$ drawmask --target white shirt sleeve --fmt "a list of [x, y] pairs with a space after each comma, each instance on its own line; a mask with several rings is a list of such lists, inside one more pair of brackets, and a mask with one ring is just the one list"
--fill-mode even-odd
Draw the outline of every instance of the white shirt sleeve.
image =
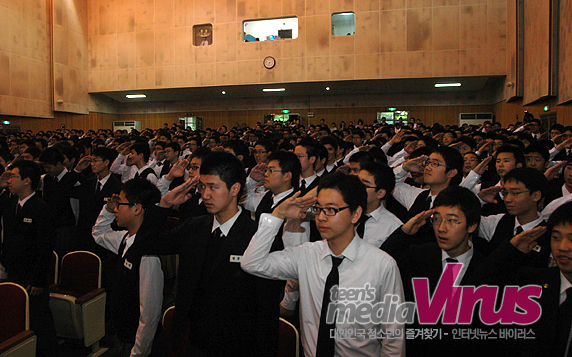
[[359, 148], [355, 147], [353, 150], [344, 157], [343, 162], [345, 165], [349, 165], [349, 160], [352, 155], [359, 151]]
[[425, 190], [423, 189], [414, 187], [405, 183], [404, 180], [408, 172], [404, 170], [401, 165], [393, 169], [395, 176], [395, 188], [393, 192], [393, 195], [396, 199], [399, 202], [408, 210], [410, 209], [419, 194]]
[[498, 214], [496, 215], [486, 216], [482, 216], [480, 222], [478, 230], [479, 237], [481, 237], [489, 241], [491, 240], [493, 236], [497, 226], [500, 220], [505, 214]]
[[125, 235], [126, 231], [112, 231], [111, 226], [116, 214], [108, 212], [104, 205], [97, 219], [95, 224], [92, 229], [92, 235], [96, 243], [101, 246], [117, 254], [120, 245], [122, 240]]
[[241, 263], [241, 267], [244, 271], [253, 275], [265, 278], [284, 280], [294, 279], [298, 279], [298, 269], [296, 255], [293, 248], [287, 248], [283, 250], [270, 253], [269, 252], [275, 237], [279, 230], [283, 220], [266, 213], [260, 217], [259, 227], [257, 231], [243, 255]]
[[164, 280], [160, 260], [157, 256], [142, 256], [139, 272], [139, 289], [140, 311], [139, 325], [137, 330], [134, 347], [132, 348], [130, 356], [148, 356], [151, 352], [152, 342], [159, 322], [161, 318], [161, 312], [163, 297], [163, 286]]
[[260, 202], [266, 193], [266, 190], [262, 190], [259, 193], [256, 189], [258, 183], [259, 182], [251, 178], [253, 177], [248, 176], [246, 180], [246, 184], [245, 184], [247, 195], [246, 199], [243, 205], [243, 208], [251, 212], [255, 212]]
[[121, 154], [120, 153], [114, 161], [110, 169], [111, 173], [115, 173], [123, 176], [127, 170], [128, 172], [130, 168], [124, 164], [126, 157]]

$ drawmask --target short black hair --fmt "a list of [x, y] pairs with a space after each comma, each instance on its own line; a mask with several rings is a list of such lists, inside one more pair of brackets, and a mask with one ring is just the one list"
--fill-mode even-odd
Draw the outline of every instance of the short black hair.
[[320, 181], [318, 188], [318, 193], [324, 189], [333, 189], [337, 191], [341, 194], [344, 201], [349, 207], [350, 211], [354, 212], [358, 207], [362, 207], [362, 212], [365, 212], [367, 203], [367, 195], [366, 188], [357, 176], [334, 172], [333, 174], [324, 176]]
[[233, 151], [236, 156], [241, 155], [242, 155], [244, 161], [248, 158], [249, 154], [249, 150], [247, 146], [242, 140], [238, 139], [231, 139], [226, 141], [222, 144], [223, 148], [229, 148]]
[[48, 164], [56, 166], [59, 162], [63, 164], [65, 158], [62, 152], [58, 149], [54, 147], [49, 147], [43, 151], [38, 160], [42, 163]]
[[386, 193], [383, 199], [385, 199], [391, 194], [394, 189], [395, 185], [395, 176], [393, 170], [387, 165], [382, 163], [376, 162], [367, 162], [360, 165], [361, 169], [366, 171], [374, 177], [375, 182], [376, 190], [384, 189]]
[[475, 151], [476, 149], [476, 140], [471, 137], [465, 135], [458, 138], [457, 142], [462, 142], [467, 145], [473, 150], [470, 151]]
[[29, 178], [31, 182], [31, 187], [34, 191], [38, 186], [40, 181], [42, 169], [41, 169], [40, 165], [33, 161], [27, 160], [17, 160], [8, 166], [6, 170], [10, 170], [18, 167], [21, 179]]
[[193, 152], [189, 158], [189, 162], [194, 158], [198, 158], [202, 160], [203, 159], [212, 152], [208, 147], [199, 147]]
[[229, 190], [236, 183], [240, 183], [240, 189], [237, 197], [240, 199], [245, 185], [246, 177], [243, 165], [240, 160], [230, 153], [222, 152], [212, 152], [204, 158], [201, 164], [200, 171], [200, 175], [211, 175], [218, 176], [226, 185]]
[[525, 164], [525, 158], [523, 152], [520, 148], [513, 145], [506, 144], [498, 148], [495, 154], [495, 160], [498, 156], [498, 154], [503, 153], [512, 153], [515, 159], [517, 165], [519, 163], [524, 166]]
[[148, 207], [157, 203], [161, 200], [161, 194], [158, 188], [151, 182], [144, 178], [136, 178], [128, 181], [123, 184], [121, 190], [124, 192], [125, 196], [129, 203], [134, 204], [141, 204], [144, 209], [147, 209]]
[[25, 151], [25, 153], [27, 153], [31, 154], [34, 159], [37, 159], [40, 155], [42, 151], [41, 150], [41, 149], [35, 146], [30, 146], [32, 147], [28, 147]]
[[112, 164], [117, 157], [118, 155], [117, 151], [106, 147], [98, 147], [91, 152], [91, 156], [100, 158], [105, 161], [105, 160], [109, 160], [108, 167], [111, 167]]
[[336, 137], [332, 136], [328, 135], [330, 136], [325, 136], [321, 138], [320, 143], [322, 145], [328, 144], [332, 146], [333, 148], [337, 150], [339, 146], [339, 143]]
[[536, 153], [540, 154], [544, 159], [547, 163], [549, 160], [549, 151], [547, 147], [540, 143], [536, 142], [527, 146], [525, 150], [525, 154]]
[[461, 183], [463, 176], [463, 171], [464, 161], [463, 157], [459, 152], [459, 151], [448, 146], [440, 146], [433, 150], [432, 153], [440, 154], [445, 162], [446, 166], [445, 172], [449, 172], [451, 170], [456, 169], [457, 173], [450, 181], [450, 186], [457, 185]]
[[131, 146], [131, 150], [133, 150], [138, 154], [143, 154], [144, 162], [148, 162], [150, 155], [150, 149], [148, 144], [143, 142], [136, 142]]
[[512, 181], [522, 182], [529, 191], [533, 192], [540, 191], [542, 196], [540, 197], [545, 197], [546, 190], [548, 186], [548, 182], [544, 174], [537, 170], [532, 168], [520, 167], [522, 168], [516, 168], [512, 170], [505, 174], [504, 179], [504, 183]]
[[181, 148], [180, 144], [175, 141], [172, 141], [170, 142], [164, 146], [164, 149], [169, 148], [173, 149], [174, 153], [175, 152], [181, 153]]
[[296, 146], [301, 146], [305, 148], [308, 156], [308, 160], [311, 157], [316, 157], [316, 159], [318, 158], [318, 154], [317, 145], [315, 141], [311, 139], [306, 138], [299, 142]]
[[435, 199], [433, 208], [442, 206], [449, 207], [458, 207], [463, 213], [467, 221], [467, 227], [480, 222], [481, 216], [481, 205], [479, 200], [473, 192], [466, 188], [458, 186], [450, 186], [439, 193]]
[[358, 151], [350, 156], [349, 161], [351, 163], [358, 163], [361, 165], [360, 166], [367, 162], [373, 162], [374, 158], [372, 154], [367, 151]]
[[572, 202], [567, 202], [558, 207], [550, 216], [547, 222], [547, 232], [550, 234], [555, 226], [560, 225], [566, 225], [564, 224], [572, 225], [572, 216], [570, 213], [572, 210]]
[[291, 183], [295, 190], [297, 190], [299, 185], [299, 179], [301, 171], [301, 166], [300, 161], [296, 155], [292, 152], [278, 150], [271, 153], [268, 157], [268, 162], [273, 161], [277, 161], [283, 174], [288, 172], [292, 173]]
[[270, 140], [267, 140], [263, 139], [258, 141], [257, 141], [255, 146], [258, 145], [260, 145], [264, 147], [267, 152], [268, 153], [273, 151], [274, 150], [274, 146]]

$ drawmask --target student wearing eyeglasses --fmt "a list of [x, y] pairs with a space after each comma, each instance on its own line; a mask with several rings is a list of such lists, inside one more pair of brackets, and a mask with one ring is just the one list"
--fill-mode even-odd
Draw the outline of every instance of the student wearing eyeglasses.
[[[540, 171], [530, 168], [515, 168], [503, 176], [504, 184], [500, 194], [508, 213], [485, 216], [481, 218], [478, 234], [478, 238], [473, 241], [480, 251], [487, 254], [496, 248], [503, 242], [510, 239], [520, 232], [530, 230], [538, 226], [544, 226], [545, 222], [539, 212], [539, 203], [544, 196], [548, 185], [547, 179]], [[549, 236], [539, 238], [537, 245], [529, 255], [529, 265], [540, 267], [547, 267], [549, 262], [550, 246]]]
[[[393, 192], [395, 199], [405, 207], [409, 211], [407, 217], [398, 217], [404, 222], [425, 210], [431, 209], [436, 196], [443, 190], [448, 187], [457, 185], [461, 182], [463, 175], [463, 170], [464, 161], [462, 155], [455, 149], [444, 146], [440, 146], [434, 150], [428, 157], [424, 155], [405, 161], [403, 165], [399, 166], [394, 169], [395, 179], [395, 188]], [[405, 183], [406, 174], [410, 172], [423, 172], [425, 188], [420, 188], [414, 187]], [[415, 238], [419, 244], [429, 242], [433, 240], [430, 234], [418, 234]], [[430, 233], [428, 226], [420, 230], [424, 233]]]
[[[367, 191], [357, 176], [334, 173], [320, 180], [317, 199], [310, 195], [300, 198], [298, 193], [275, 208], [272, 214], [262, 214], [258, 229], [243, 256], [241, 267], [250, 274], [273, 279], [298, 279], [300, 294], [300, 313], [302, 340], [305, 356], [398, 356], [405, 356], [404, 338], [391, 338], [383, 339], [376, 337], [353, 335], [353, 338], [335, 338], [335, 336], [345, 336], [352, 331], [370, 330], [389, 332], [394, 336], [403, 332], [403, 325], [395, 322], [382, 323], [350, 321], [328, 324], [326, 320], [328, 308], [337, 298], [328, 287], [338, 286], [338, 292], [342, 289], [374, 289], [371, 298], [361, 293], [351, 301], [374, 304], [384, 301], [385, 296], [395, 295], [401, 303], [403, 299], [401, 278], [396, 263], [388, 254], [359, 238], [354, 227], [366, 207]], [[270, 249], [276, 234], [285, 218], [293, 218], [306, 211], [311, 206], [322, 240], [270, 253]]]

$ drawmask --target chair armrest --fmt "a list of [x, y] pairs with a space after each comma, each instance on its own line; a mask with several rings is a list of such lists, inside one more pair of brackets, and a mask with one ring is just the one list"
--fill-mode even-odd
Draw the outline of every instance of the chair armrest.
[[34, 336], [34, 332], [31, 330], [26, 330], [1, 343], [0, 344], [0, 354], [12, 348], [20, 343], [25, 340]]
[[76, 299], [76, 304], [83, 304], [90, 300], [95, 298], [96, 297], [105, 293], [105, 289], [103, 288], [99, 288], [94, 290]]

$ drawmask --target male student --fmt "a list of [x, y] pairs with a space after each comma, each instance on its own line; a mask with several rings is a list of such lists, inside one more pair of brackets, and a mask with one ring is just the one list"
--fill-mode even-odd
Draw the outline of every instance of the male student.
[[[349, 330], [358, 329], [384, 331], [394, 335], [402, 332], [403, 326], [393, 321], [386, 323], [337, 321], [327, 322], [328, 307], [332, 308], [336, 299], [334, 291], [349, 288], [357, 289], [370, 287], [373, 291], [369, 301], [365, 302], [365, 295], [355, 298], [361, 302], [374, 304], [383, 301], [386, 296], [396, 296], [402, 301], [402, 285], [396, 263], [389, 255], [361, 239], [356, 235], [354, 226], [359, 220], [366, 205], [367, 195], [363, 186], [357, 177], [334, 172], [321, 180], [318, 190], [318, 197], [297, 198], [298, 193], [275, 208], [272, 214], [263, 214], [257, 231], [243, 257], [241, 265], [245, 271], [262, 277], [277, 279], [298, 279], [300, 292], [300, 312], [302, 339], [305, 356], [381, 356], [404, 356], [403, 339], [389, 338], [382, 340], [357, 335], [352, 339], [334, 338], [336, 330], [346, 335]], [[314, 203], [313, 210], [316, 216], [316, 222], [323, 240], [269, 253], [274, 238], [285, 217], [293, 218]]]
[[[539, 203], [544, 196], [548, 182], [545, 177], [540, 171], [530, 168], [515, 168], [503, 176], [503, 189], [500, 193], [508, 213], [481, 217], [478, 233], [479, 238], [474, 240], [475, 246], [487, 255], [504, 241], [523, 231], [530, 230], [545, 223], [539, 212]], [[539, 241], [533, 252], [529, 255], [531, 264], [538, 267], [548, 267], [548, 259], [550, 251], [548, 237], [543, 237]]]
[[[111, 172], [121, 175], [123, 184], [124, 183], [133, 178], [145, 178], [155, 184], [157, 184], [158, 179], [154, 170], [148, 165], [150, 154], [149, 145], [145, 142], [135, 142], [131, 147], [127, 147], [123, 152], [119, 154], [111, 167]], [[125, 155], [129, 153], [127, 157]]]
[[54, 210], [45, 203], [35, 191], [40, 181], [41, 168], [37, 163], [26, 160], [15, 160], [7, 169], [0, 179], [0, 187], [9, 189], [12, 196], [4, 195], [0, 196], [0, 210], [3, 222], [3, 238], [0, 247], [0, 263], [6, 270], [8, 281], [19, 284], [27, 290], [29, 295], [30, 319], [30, 327], [37, 337], [37, 356], [57, 356], [57, 346], [56, 333], [52, 315], [49, 305], [48, 278], [49, 265], [55, 237]]
[[[475, 282], [481, 284], [500, 286], [501, 290], [507, 285], [523, 287], [533, 285], [541, 287], [541, 296], [535, 300], [540, 306], [541, 312], [538, 320], [532, 324], [525, 326], [534, 339], [519, 339], [506, 341], [498, 351], [501, 355], [525, 356], [570, 356], [572, 346], [570, 346], [572, 313], [572, 254], [572, 217], [569, 213], [572, 209], [572, 203], [566, 203], [555, 210], [548, 220], [547, 227], [539, 227], [525, 231], [502, 243], [484, 262]], [[528, 266], [529, 259], [528, 255], [533, 252], [539, 238], [543, 236], [545, 231], [550, 238], [550, 246], [552, 254], [556, 263], [555, 267], [536, 268]]]
[[359, 224], [356, 229], [358, 235], [376, 247], [380, 247], [385, 240], [397, 229], [403, 224], [394, 214], [387, 210], [385, 206], [386, 198], [394, 190], [395, 180], [392, 169], [388, 166], [384, 164], [372, 161], [361, 164], [361, 169], [357, 175], [366, 188], [367, 196], [367, 202], [366, 209]]
[[[174, 229], [153, 238], [142, 252], [152, 254], [179, 254], [180, 260], [172, 338], [169, 349], [173, 354], [187, 356], [275, 356], [278, 333], [278, 303], [280, 292], [274, 282], [245, 273], [240, 267], [240, 261], [256, 229], [256, 223], [250, 219], [250, 214], [237, 204], [245, 183], [245, 173], [241, 162], [230, 153], [214, 152], [205, 157], [201, 164], [199, 190], [209, 215], [190, 218]], [[189, 191], [193, 183], [191, 179], [164, 196], [155, 211], [155, 225], [165, 218], [170, 208], [190, 199]], [[187, 324], [190, 331], [184, 330]]]
[[[150, 182], [142, 178], [128, 180], [122, 187], [119, 195], [114, 195], [101, 212], [93, 228], [93, 238], [96, 243], [121, 257], [117, 261], [117, 280], [112, 317], [114, 326], [116, 330], [117, 343], [115, 349], [117, 356], [148, 356], [151, 352], [151, 348], [156, 329], [161, 317], [161, 312], [163, 297], [163, 274], [159, 258], [155, 256], [144, 256], [135, 248], [146, 239], [153, 239], [157, 231], [156, 222], [146, 221], [146, 211], [160, 200], [160, 191]], [[126, 230], [116, 231], [112, 230], [111, 225], [116, 217], [117, 224]]]
[[321, 138], [320, 143], [322, 145], [327, 149], [328, 153], [328, 157], [326, 162], [325, 167], [328, 173], [333, 173], [337, 169], [336, 158], [337, 152], [339, 149], [339, 144], [337, 139], [333, 136], [326, 136]]
[[317, 187], [320, 179], [316, 174], [314, 170], [314, 164], [318, 157], [317, 145], [312, 141], [306, 139], [296, 145], [294, 152], [299, 159], [301, 166], [301, 170], [299, 188], [302, 195]]
[[53, 223], [56, 227], [56, 233], [55, 250], [61, 258], [67, 253], [77, 249], [77, 240], [75, 239], [76, 219], [72, 209], [71, 200], [71, 193], [78, 176], [68, 171], [64, 165], [65, 156], [58, 149], [51, 147], [43, 151], [39, 159], [46, 173], [42, 178], [42, 198], [48, 205], [56, 217]]
[[94, 242], [91, 233], [92, 229], [101, 210], [105, 204], [105, 199], [119, 193], [121, 188], [121, 182], [117, 176], [111, 174], [110, 167], [115, 157], [113, 150], [105, 147], [101, 147], [93, 150], [91, 155], [83, 157], [75, 168], [76, 171], [83, 171], [90, 165], [93, 175], [82, 180], [80, 179], [81, 184], [73, 188], [71, 197], [79, 199], [79, 203], [78, 236], [80, 240], [79, 245], [80, 249], [93, 251]]
[[[403, 281], [406, 300], [416, 302], [412, 281], [413, 278], [428, 278], [429, 295], [433, 296], [442, 274], [448, 263], [458, 263], [462, 264], [457, 280], [457, 285], [467, 285], [471, 276], [485, 259], [473, 246], [471, 242], [471, 236], [475, 231], [479, 223], [481, 209], [478, 198], [468, 189], [457, 186], [451, 186], [441, 191], [435, 199], [433, 209], [425, 211], [412, 218], [392, 235], [381, 247], [396, 258]], [[455, 326], [447, 326], [441, 323], [429, 326], [421, 325], [417, 322], [411, 326], [415, 329], [426, 328], [438, 328], [445, 332], [442, 339], [435, 339], [427, 340], [420, 337], [407, 341], [407, 353], [413, 356], [432, 356], [436, 351], [445, 356], [451, 356], [458, 355], [461, 351], [465, 354], [475, 352], [466, 348], [465, 340], [452, 344], [452, 328], [475, 328], [477, 325]], [[432, 216], [429, 223], [434, 233], [434, 240], [428, 243], [420, 245], [411, 245], [411, 235], [415, 234], [428, 216]], [[478, 320], [473, 322], [478, 325]]]

